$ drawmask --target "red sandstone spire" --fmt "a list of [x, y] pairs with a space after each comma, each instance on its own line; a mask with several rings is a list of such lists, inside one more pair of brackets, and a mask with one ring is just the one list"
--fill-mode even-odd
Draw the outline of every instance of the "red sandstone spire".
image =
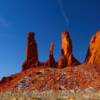
[[[62, 37], [61, 37], [61, 49], [63, 51], [63, 54], [59, 60], [58, 62], [58, 64], [62, 62], [65, 64], [62, 66], [63, 67], [63, 66], [68, 66], [68, 65], [77, 65], [80, 64], [79, 61], [76, 58], [75, 59], [72, 52], [72, 41], [71, 40], [68, 32], [62, 32]], [[63, 60], [61, 60], [62, 58]], [[66, 58], [66, 59], [65, 59]], [[66, 59], [67, 59], [67, 60]], [[64, 62], [63, 61], [64, 61]], [[64, 63], [65, 62], [65, 63]], [[60, 66], [59, 67], [60, 67]]]
[[24, 70], [33, 65], [38, 64], [38, 59], [37, 46], [35, 39], [35, 34], [33, 32], [29, 32], [28, 35], [27, 41], [26, 52], [26, 60], [23, 65], [23, 70]]
[[90, 43], [86, 57], [85, 62], [88, 64], [100, 64], [100, 31], [97, 31], [93, 36], [91, 39]]

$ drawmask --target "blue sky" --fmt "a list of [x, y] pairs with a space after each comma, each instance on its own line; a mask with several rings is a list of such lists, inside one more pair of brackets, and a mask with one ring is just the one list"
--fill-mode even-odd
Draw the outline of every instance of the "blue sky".
[[87, 50], [91, 36], [98, 30], [100, 29], [100, 0], [0, 0], [0, 77], [6, 76], [20, 71], [22, 62], [25, 60], [25, 46], [26, 42], [27, 34], [30, 30], [36, 33], [35, 35], [38, 47], [39, 61], [43, 61], [47, 60], [49, 53], [49, 47], [50, 41], [53, 41], [55, 45], [55, 51], [54, 55], [56, 60], [59, 58], [60, 54], [60, 48], [61, 32], [64, 31], [69, 31], [72, 40], [73, 46], [73, 53], [76, 58], [81, 62], [83, 62], [86, 55]]

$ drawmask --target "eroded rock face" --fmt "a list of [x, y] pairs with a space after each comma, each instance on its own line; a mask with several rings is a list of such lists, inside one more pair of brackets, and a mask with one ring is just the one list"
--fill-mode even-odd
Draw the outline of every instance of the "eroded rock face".
[[49, 52], [50, 50], [50, 55], [53, 55], [54, 51], [54, 43], [52, 41], [50, 44]]
[[0, 81], [0, 85], [2, 83], [3, 85], [3, 83], [11, 81], [13, 79], [10, 75], [9, 77], [3, 77]]
[[27, 41], [26, 52], [26, 60], [23, 64], [23, 69], [21, 70], [24, 70], [28, 68], [29, 66], [33, 65], [38, 64], [38, 59], [37, 46], [35, 39], [35, 34], [33, 32], [29, 32], [28, 35]]
[[68, 62], [67, 63], [67, 59], [65, 55], [64, 56], [64, 52], [65, 51], [61, 50], [61, 56], [58, 62], [58, 66], [59, 68], [63, 68], [66, 67]]
[[[77, 59], [73, 57], [72, 50], [72, 41], [71, 40], [68, 32], [62, 32], [61, 44], [61, 48], [64, 54], [62, 54], [64, 55], [60, 57], [62, 58], [63, 56], [63, 60], [66, 56], [67, 61], [65, 62], [67, 62], [66, 66], [69, 65], [76, 65], [80, 64], [78, 60]], [[60, 59], [58, 63], [61, 62]]]
[[61, 47], [64, 52], [64, 55], [68, 56], [71, 55], [72, 51], [72, 41], [71, 40], [68, 32], [62, 32], [61, 43]]
[[86, 57], [85, 62], [88, 64], [100, 64], [100, 31], [97, 31], [93, 36], [90, 41], [90, 43]]
[[49, 57], [47, 63], [48, 61], [48, 66], [51, 67], [55, 67], [55, 65], [56, 63], [53, 55], [54, 51], [54, 43], [52, 42], [51, 41], [49, 50], [50, 52]]

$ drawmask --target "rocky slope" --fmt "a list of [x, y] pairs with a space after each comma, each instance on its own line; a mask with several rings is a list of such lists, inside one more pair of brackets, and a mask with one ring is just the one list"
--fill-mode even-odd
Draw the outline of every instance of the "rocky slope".
[[15, 74], [11, 76], [5, 78], [4, 77], [0, 83], [0, 91], [4, 91], [11, 90], [15, 91], [19, 89], [30, 90], [28, 91], [37, 90], [41, 91], [50, 90], [60, 90], [71, 89], [78, 88], [83, 89], [87, 88], [92, 87], [96, 89], [100, 89], [100, 84], [99, 79], [100, 81], [100, 76], [99, 72], [94, 67], [98, 65], [93, 65], [89, 66], [84, 64], [83, 65], [75, 66], [74, 68], [70, 66], [71, 67], [66, 67], [62, 69], [52, 68], [45, 68], [45, 66], [41, 66], [34, 68], [32, 68], [32, 67], [20, 73]]

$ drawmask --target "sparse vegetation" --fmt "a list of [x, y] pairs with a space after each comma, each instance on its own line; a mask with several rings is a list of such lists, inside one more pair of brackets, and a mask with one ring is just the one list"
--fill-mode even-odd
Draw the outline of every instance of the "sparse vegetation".
[[0, 100], [100, 100], [100, 91], [97, 91], [91, 87], [89, 88], [88, 88], [84, 90], [76, 89], [66, 90], [52, 91], [54, 90], [44, 91], [40, 92], [40, 91], [24, 92], [26, 91], [22, 92], [21, 90], [17, 93], [11, 92], [11, 91], [3, 93], [2, 91], [0, 94]]

